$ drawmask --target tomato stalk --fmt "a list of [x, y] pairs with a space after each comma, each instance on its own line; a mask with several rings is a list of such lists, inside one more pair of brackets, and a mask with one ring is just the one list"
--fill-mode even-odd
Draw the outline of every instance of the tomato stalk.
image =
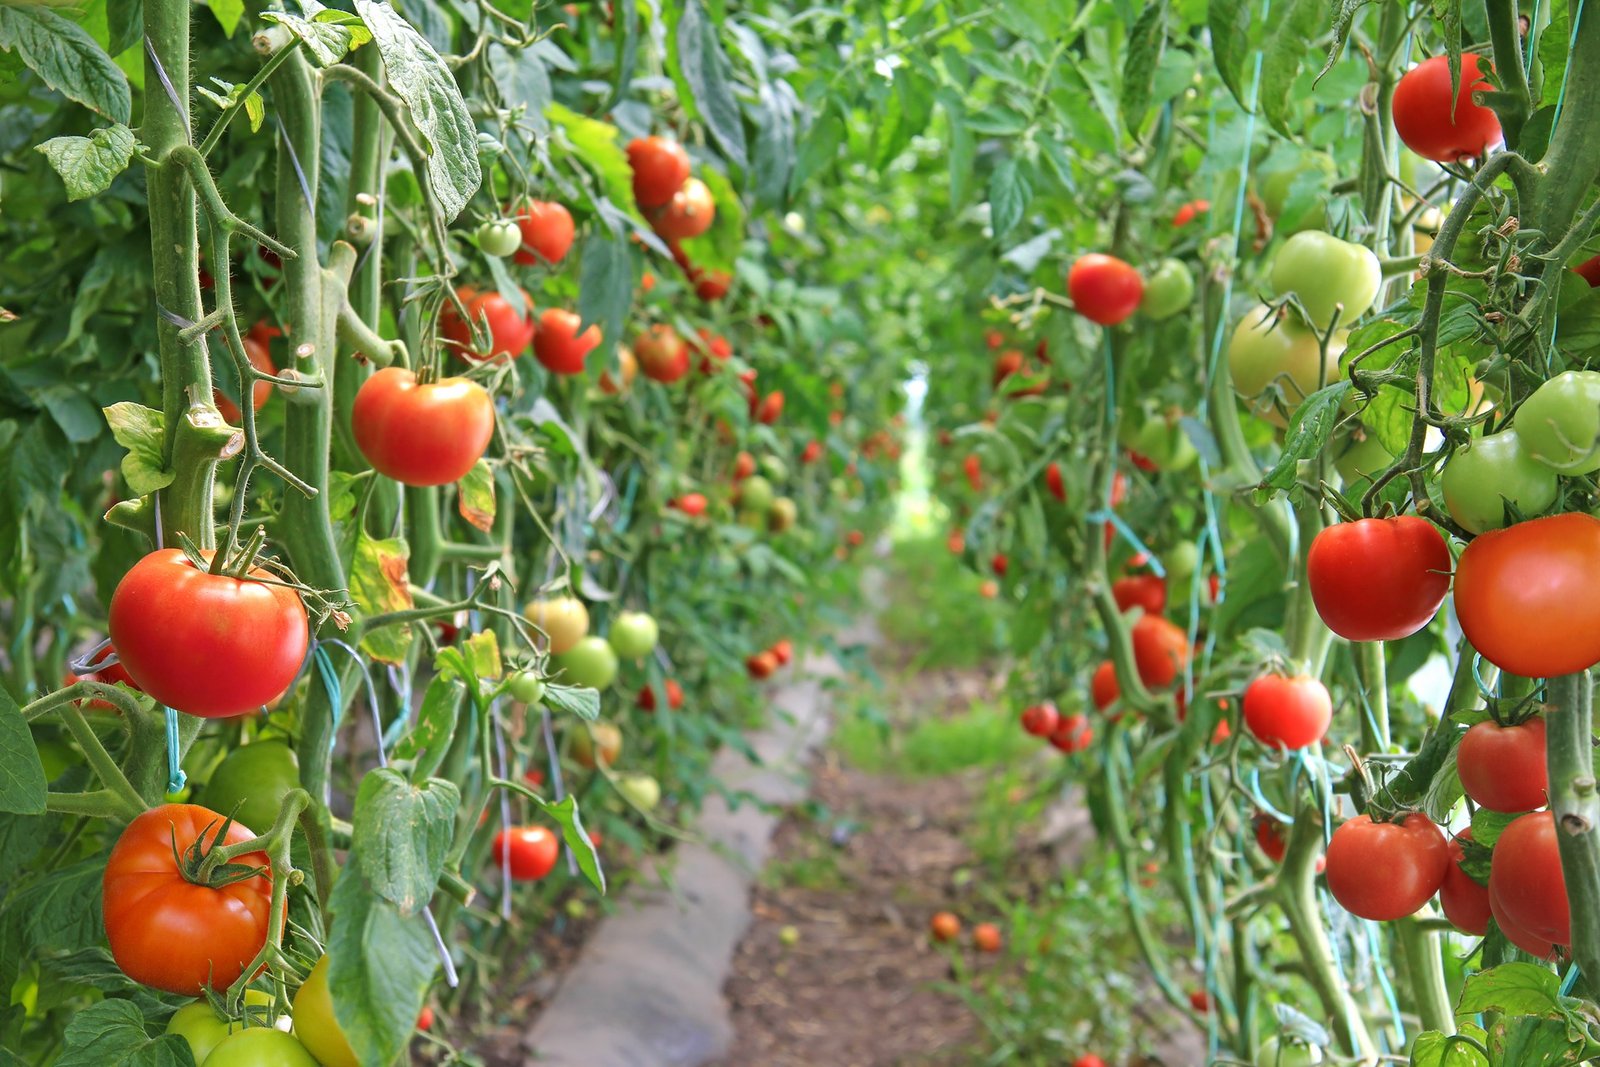
[[1559, 830], [1557, 835], [1571, 916], [1571, 949], [1573, 958], [1592, 985], [1600, 974], [1600, 797], [1593, 764], [1592, 683], [1588, 671], [1547, 680], [1546, 757], [1549, 787], [1549, 804]]
[[66, 793], [52, 792], [47, 794], [47, 810], [131, 820], [146, 808], [145, 800], [107, 750], [87, 720], [78, 702], [83, 699], [101, 699], [115, 704], [132, 725], [143, 712], [136, 697], [121, 687], [88, 680], [83, 680], [31, 702], [22, 709], [24, 720], [30, 722], [55, 711], [79, 745], [105, 788], [94, 792]]
[[1365, 753], [1384, 753], [1389, 751], [1391, 740], [1387, 689], [1385, 647], [1384, 642], [1356, 642], [1353, 647], [1357, 676], [1361, 683], [1364, 703], [1360, 717], [1362, 748]]
[[1449, 993], [1444, 981], [1442, 952], [1438, 933], [1413, 916], [1395, 923], [1396, 942], [1410, 979], [1409, 986], [1416, 1010], [1424, 1028], [1450, 1035], [1456, 1032], [1455, 1020]]

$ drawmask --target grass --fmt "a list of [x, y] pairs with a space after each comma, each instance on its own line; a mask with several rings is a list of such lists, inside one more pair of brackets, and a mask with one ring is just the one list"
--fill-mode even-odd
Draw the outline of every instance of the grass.
[[916, 537], [895, 541], [888, 564], [892, 609], [879, 618], [881, 629], [891, 641], [914, 650], [916, 662], [936, 664], [943, 667], [972, 667], [1003, 653], [1006, 643], [1002, 602], [981, 597], [978, 590], [984, 578], [965, 567], [949, 550], [942, 537]]
[[994, 766], [1027, 759], [1038, 750], [1038, 740], [1020, 730], [1008, 708], [977, 701], [966, 710], [952, 717], [922, 719], [896, 727], [871, 714], [859, 714], [841, 719], [834, 736], [834, 746], [849, 764], [868, 773], [892, 773], [908, 777], [937, 777], [976, 767]]

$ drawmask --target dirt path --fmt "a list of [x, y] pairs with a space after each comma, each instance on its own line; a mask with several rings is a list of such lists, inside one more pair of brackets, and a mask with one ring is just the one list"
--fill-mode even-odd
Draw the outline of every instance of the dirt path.
[[[775, 856], [755, 894], [753, 926], [739, 947], [726, 989], [737, 1037], [729, 1055], [715, 1067], [892, 1067], [969, 1062], [977, 1024], [958, 997], [937, 987], [950, 976], [947, 959], [930, 946], [926, 933], [929, 917], [959, 895], [954, 877], [974, 859], [962, 836], [968, 830], [980, 772], [910, 779], [849, 768], [830, 750], [815, 765], [810, 808], [791, 815], [778, 834]], [[891, 718], [962, 710], [992, 685], [991, 678], [979, 671], [919, 673], [895, 698]]]

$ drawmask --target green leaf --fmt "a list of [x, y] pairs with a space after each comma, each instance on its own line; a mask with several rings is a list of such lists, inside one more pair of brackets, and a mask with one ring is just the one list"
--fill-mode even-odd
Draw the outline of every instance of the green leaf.
[[428, 151], [427, 170], [444, 219], [453, 221], [480, 186], [482, 175], [477, 154], [477, 129], [453, 76], [430, 43], [385, 3], [375, 0], [354, 0], [356, 10], [371, 33], [384, 61], [391, 89], [405, 101]]
[[784, 204], [796, 158], [795, 137], [795, 104], [792, 91], [787, 84], [780, 82], [775, 84], [764, 83], [760, 88], [759, 104], [762, 115], [755, 142], [753, 166], [753, 183], [757, 206], [777, 208]]
[[143, 31], [143, 0], [108, 0], [106, 7], [108, 42], [107, 51], [114, 57], [140, 42]]
[[423, 777], [431, 775], [443, 761], [454, 734], [465, 689], [459, 680], [445, 675], [436, 675], [428, 685], [418, 712], [416, 725], [399, 740], [391, 755], [396, 760], [417, 762], [416, 775]]
[[458, 512], [463, 519], [475, 528], [487, 533], [493, 528], [496, 512], [495, 483], [492, 468], [481, 458], [458, 483]]
[[1505, 829], [1519, 817], [1521, 813], [1502, 813], [1479, 807], [1472, 815], [1473, 842], [1485, 848], [1492, 848]]
[[243, 16], [245, 11], [243, 0], [206, 0], [207, 5], [226, 35], [231, 38]]
[[698, 0], [687, 0], [679, 19], [674, 40], [676, 64], [689, 90], [694, 110], [704, 121], [711, 136], [727, 159], [742, 169], [747, 163], [747, 149], [740, 110], [732, 89], [729, 61], [718, 40], [716, 21], [706, 14]]
[[1456, 1011], [1460, 1014], [1495, 1012], [1510, 1015], [1544, 1015], [1557, 1010], [1560, 977], [1546, 967], [1524, 963], [1511, 963], [1488, 969], [1466, 979]]
[[632, 79], [637, 59], [639, 36], [638, 6], [635, 0], [623, 0], [615, 8], [617, 19], [616, 31], [622, 38], [616, 49], [616, 58], [611, 95], [601, 110], [610, 111], [626, 94]]
[[582, 826], [575, 796], [569, 795], [558, 802], [552, 803], [540, 799], [536, 800], [545, 814], [561, 826], [563, 839], [587, 879], [601, 893], [606, 892], [606, 883], [592, 842]]
[[1326, 61], [1316, 77], [1318, 81], [1331, 70], [1338, 61], [1343, 51], [1345, 43], [1353, 26], [1355, 18], [1361, 7], [1376, 0], [1337, 0], [1332, 37]]
[[966, 105], [963, 96], [948, 88], [941, 88], [937, 94], [937, 99], [947, 115], [950, 194], [951, 203], [958, 206], [964, 203], [970, 190], [975, 150], [975, 142], [966, 120]]
[[990, 220], [994, 238], [998, 241], [1020, 222], [1026, 211], [1032, 195], [1032, 190], [1026, 178], [1021, 174], [1019, 164], [1015, 159], [1007, 158], [998, 163], [991, 175], [989, 186]]
[[491, 630], [485, 630], [468, 637], [462, 644], [463, 651], [469, 660], [476, 679], [494, 680], [500, 678], [504, 670], [496, 634]]
[[602, 359], [607, 358], [621, 336], [623, 324], [632, 298], [633, 270], [627, 239], [597, 228], [585, 239], [582, 248], [578, 308], [584, 330], [591, 324], [599, 324], [603, 341], [598, 350]]
[[620, 131], [613, 125], [583, 116], [559, 103], [552, 103], [544, 110], [548, 119], [564, 130], [580, 158], [599, 178], [613, 206], [635, 211], [632, 189], [632, 172], [625, 151], [619, 144]]
[[414, 915], [429, 902], [435, 892], [452, 838], [461, 795], [454, 783], [434, 778], [415, 786], [396, 770], [383, 767], [369, 772], [362, 779], [352, 820], [354, 839], [359, 842], [354, 854], [359, 858], [361, 874], [373, 891], [396, 907], [402, 916]]
[[262, 20], [280, 25], [304, 44], [310, 59], [318, 66], [327, 67], [339, 62], [356, 43], [359, 27], [316, 21], [285, 12], [269, 10], [261, 12]]
[[1253, 110], [1242, 89], [1245, 60], [1251, 53], [1249, 33], [1251, 0], [1210, 0], [1207, 4], [1207, 20], [1213, 57], [1221, 79], [1239, 105], [1247, 111]]
[[600, 709], [600, 700], [598, 692], [591, 688], [579, 688], [551, 683], [547, 686], [543, 700], [557, 711], [570, 713], [589, 722], [598, 721]]
[[[1410, 1067], [1489, 1067], [1489, 1061], [1478, 1049], [1467, 1043], [1459, 1041], [1452, 1041], [1441, 1032], [1429, 1031], [1419, 1034], [1411, 1050]], [[1481, 1028], [1468, 1024], [1460, 1027], [1458, 1032], [1475, 1040], [1482, 1044], [1486, 1043], [1486, 1035]]]
[[1262, 110], [1271, 126], [1292, 139], [1291, 108], [1298, 104], [1293, 88], [1314, 38], [1323, 31], [1322, 0], [1287, 0], [1287, 4], [1274, 7], [1271, 24], [1264, 44], [1259, 98]]
[[1138, 130], [1149, 107], [1157, 71], [1165, 46], [1167, 5], [1165, 0], [1146, 5], [1129, 33], [1128, 49], [1123, 68], [1121, 107], [1124, 124], [1129, 130]]
[[130, 128], [120, 125], [97, 129], [89, 137], [65, 136], [50, 139], [37, 146], [37, 150], [45, 155], [66, 186], [69, 201], [84, 199], [104, 191], [120, 173], [126, 170], [134, 155], [137, 143]]
[[13, 51], [50, 87], [116, 123], [127, 124], [131, 119], [132, 97], [127, 77], [106, 52], [83, 27], [46, 7], [0, 5], [0, 50]]
[[116, 443], [129, 450], [121, 463], [121, 470], [132, 494], [140, 498], [172, 484], [176, 472], [165, 469], [163, 463], [164, 433], [164, 418], [162, 412], [131, 402], [121, 402], [102, 409]]
[[1309, 395], [1298, 407], [1290, 418], [1283, 450], [1273, 468], [1265, 474], [1259, 489], [1287, 491], [1296, 485], [1299, 463], [1313, 458], [1325, 450], [1340, 416], [1340, 408], [1352, 386], [1346, 379], [1324, 387]]
[[102, 1000], [72, 1013], [63, 1034], [63, 1047], [60, 1057], [54, 1061], [56, 1067], [194, 1067], [194, 1060], [187, 1041], [179, 1034], [164, 1034], [153, 1039], [146, 1034], [144, 1016], [138, 1007], [128, 1000]]
[[[362, 533], [357, 543], [348, 579], [351, 596], [363, 617], [409, 609], [415, 606], [410, 590], [408, 576], [409, 546], [403, 538], [375, 539]], [[413, 638], [413, 628], [408, 623], [378, 627], [362, 635], [360, 649], [379, 662], [397, 665], [405, 660]]]
[[834, 162], [844, 138], [846, 130], [845, 122], [831, 103], [814, 118], [800, 143], [794, 167], [789, 180], [789, 193], [792, 198], [808, 180], [825, 167]]
[[490, 50], [492, 70], [508, 108], [523, 107], [528, 122], [541, 134], [548, 128], [546, 111], [551, 105], [553, 91], [548, 71], [539, 56], [531, 50], [516, 52], [495, 44]]
[[362, 876], [364, 842], [358, 837], [350, 860], [335, 884], [328, 904], [333, 917], [329, 949], [328, 979], [336, 1020], [362, 1065], [392, 1064], [408, 1044], [439, 960], [431, 932], [420, 914], [407, 915], [375, 893]]
[[42, 814], [46, 809], [47, 784], [42, 764], [30, 730], [19, 706], [4, 687], [0, 685], [0, 812], [22, 815]]

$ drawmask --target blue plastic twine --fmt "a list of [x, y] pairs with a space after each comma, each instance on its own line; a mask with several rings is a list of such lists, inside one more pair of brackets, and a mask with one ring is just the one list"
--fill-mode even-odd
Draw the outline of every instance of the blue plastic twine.
[[172, 795], [179, 792], [186, 786], [186, 775], [181, 766], [179, 756], [181, 744], [179, 733], [178, 712], [168, 706], [165, 710], [166, 728], [166, 741], [169, 773], [167, 792]]

